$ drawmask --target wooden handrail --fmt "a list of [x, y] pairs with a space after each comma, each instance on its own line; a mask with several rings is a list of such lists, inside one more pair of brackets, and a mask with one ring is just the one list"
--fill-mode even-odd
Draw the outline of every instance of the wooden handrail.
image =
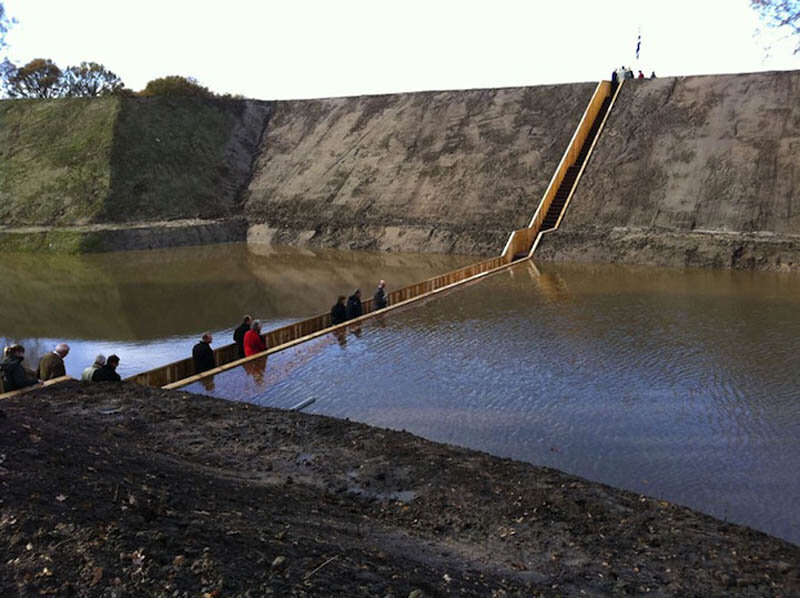
[[[387, 299], [390, 306], [384, 311], [414, 299], [429, 295], [441, 289], [449, 287], [510, 263], [501, 256], [493, 258], [433, 277], [388, 293]], [[268, 347], [294, 346], [296, 339], [312, 338], [320, 331], [332, 332], [330, 313], [325, 313], [266, 332], [262, 335]], [[164, 387], [195, 375], [193, 359], [190, 357], [130, 376], [126, 380], [149, 386]], [[211, 373], [231, 363], [245, 363], [239, 358], [237, 345], [233, 343], [214, 349], [216, 367]], [[368, 298], [361, 301], [364, 315], [372, 313], [373, 298]], [[358, 320], [349, 320], [349, 324]]]
[[[355, 325], [387, 312], [452, 289], [506, 269], [512, 264], [503, 262], [501, 256], [451, 272], [438, 276], [389, 294], [391, 304], [385, 308], [368, 312], [361, 316], [335, 326], [329, 326], [270, 348], [262, 352], [221, 365], [215, 368], [162, 386], [165, 390], [180, 388], [245, 364], [279, 352], [321, 336]], [[413, 292], [416, 287], [427, 290], [415, 294]], [[395, 303], [395, 298], [410, 295]], [[370, 309], [372, 300], [368, 299], [361, 303], [370, 303]]]
[[578, 174], [556, 222], [553, 228], [543, 231], [539, 231], [530, 250], [529, 257], [532, 257], [544, 234], [557, 230], [561, 223], [579, 182], [585, 170], [596, 145], [604, 128], [612, 109], [620, 93], [624, 81], [620, 81], [612, 97], [605, 115], [602, 120]]
[[72, 377], [67, 375], [55, 378], [16, 390], [10, 391], [0, 394], [0, 399], [8, 399], [35, 391], [39, 389], [73, 379]]
[[536, 229], [537, 234], [564, 177], [568, 168], [574, 164], [605, 98], [609, 95], [611, 83], [607, 81], [600, 81], [597, 86], [592, 97], [566, 150], [531, 220], [529, 227]]

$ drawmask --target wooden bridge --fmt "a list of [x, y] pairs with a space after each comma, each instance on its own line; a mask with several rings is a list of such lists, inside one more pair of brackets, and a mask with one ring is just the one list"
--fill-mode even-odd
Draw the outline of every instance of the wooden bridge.
[[[544, 234], [558, 227], [621, 87], [621, 82], [615, 89], [609, 81], [600, 81], [528, 227], [513, 231], [500, 255], [387, 293], [388, 307], [378, 310], [373, 310], [372, 299], [362, 300], [363, 316], [332, 327], [330, 313], [321, 314], [263, 333], [268, 349], [264, 352], [239, 359], [238, 346], [234, 343], [214, 349], [216, 367], [196, 375], [191, 357], [136, 374], [126, 379], [139, 384], [170, 389], [179, 388], [255, 360], [336, 331], [414, 302], [457, 287], [503, 270], [522, 260], [530, 259]], [[38, 385], [0, 396], [4, 398], [38, 388]]]

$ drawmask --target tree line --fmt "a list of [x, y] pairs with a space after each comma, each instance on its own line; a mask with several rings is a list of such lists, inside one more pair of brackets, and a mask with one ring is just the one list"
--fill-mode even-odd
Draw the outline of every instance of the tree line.
[[[143, 96], [171, 95], [186, 96], [215, 97], [214, 93], [197, 82], [194, 78], [175, 75], [158, 78], [148, 82], [144, 89], [137, 92], [127, 88], [118, 76], [101, 64], [94, 62], [82, 62], [76, 66], [69, 66], [62, 69], [50, 59], [37, 58], [19, 67], [5, 57], [0, 64], [0, 85], [9, 98], [51, 98], [74, 97], [98, 97], [112, 95]], [[0, 0], [0, 52], [6, 45], [5, 36], [15, 22], [6, 12], [4, 3]], [[232, 97], [228, 94], [222, 97]]]
[[75, 97], [99, 97], [113, 95], [140, 96], [144, 97], [168, 95], [187, 96], [214, 97], [215, 94], [192, 78], [175, 75], [163, 77], [152, 80], [140, 91], [136, 92], [125, 87], [123, 81], [114, 73], [101, 64], [93, 62], [84, 62], [76, 66], [70, 66], [62, 70], [50, 59], [37, 58], [19, 67], [5, 59], [0, 66], [0, 78], [5, 93], [11, 98], [52, 98]]

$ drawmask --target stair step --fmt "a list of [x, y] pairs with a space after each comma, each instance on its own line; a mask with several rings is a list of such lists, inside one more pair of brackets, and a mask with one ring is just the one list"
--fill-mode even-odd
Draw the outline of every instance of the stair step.
[[[570, 194], [575, 185], [579, 173], [588, 156], [592, 144], [597, 136], [602, 120], [607, 113], [611, 102], [610, 94], [603, 101], [596, 117], [590, 128], [585, 141], [572, 165], [568, 167], [541, 225], [541, 231], [554, 228]], [[519, 259], [517, 254], [514, 259]]]

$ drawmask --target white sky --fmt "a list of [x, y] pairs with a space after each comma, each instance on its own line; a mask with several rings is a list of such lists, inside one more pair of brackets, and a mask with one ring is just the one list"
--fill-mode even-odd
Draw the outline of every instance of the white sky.
[[[237, 93], [260, 99], [308, 98], [436, 89], [482, 88], [600, 80], [622, 64], [660, 76], [800, 69], [800, 55], [793, 55], [794, 40], [781, 40], [771, 29], [756, 37], [759, 21], [746, 0], [583, 0], [545, 2], [541, 0], [231, 0], [209, 3], [198, 0], [5, 0], [6, 12], [20, 21], [7, 36], [9, 56], [17, 65], [38, 57], [52, 59], [62, 68], [85, 60], [101, 63], [121, 77], [127, 86], [137, 91], [153, 78], [175, 74], [194, 77], [217, 93]], [[641, 60], [636, 63], [634, 53], [638, 31], [642, 34]], [[767, 57], [765, 47], [772, 41], [771, 56]]]

